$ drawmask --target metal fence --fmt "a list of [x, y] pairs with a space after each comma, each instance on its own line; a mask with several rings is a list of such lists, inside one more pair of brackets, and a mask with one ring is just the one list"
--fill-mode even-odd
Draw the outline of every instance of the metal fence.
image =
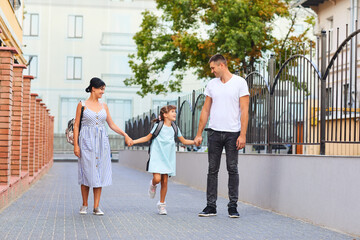
[[[358, 59], [358, 49], [357, 36], [360, 30], [356, 31], [349, 35], [346, 26], [346, 36], [342, 43], [339, 42], [340, 33], [338, 28], [335, 35], [331, 32], [322, 32], [315, 45], [303, 46], [286, 59], [284, 63], [277, 62], [275, 56], [271, 56], [269, 60], [259, 64], [246, 75], [245, 79], [248, 83], [250, 94], [249, 119], [247, 139], [247, 144], [253, 145], [255, 149], [266, 149], [270, 153], [282, 146], [295, 146], [295, 153], [302, 153], [302, 145], [320, 145], [320, 154], [325, 154], [325, 143], [360, 143], [360, 112], [359, 89], [357, 77]], [[182, 97], [178, 97], [178, 117], [177, 122], [185, 138], [193, 139], [196, 134], [201, 110], [205, 100], [204, 88]], [[150, 120], [157, 117], [158, 109], [132, 119], [126, 122], [126, 131], [133, 139], [149, 134], [151, 124]], [[335, 37], [337, 49], [331, 53], [332, 42]], [[309, 50], [307, 55], [302, 52], [305, 47]], [[203, 144], [207, 144], [205, 135]]]

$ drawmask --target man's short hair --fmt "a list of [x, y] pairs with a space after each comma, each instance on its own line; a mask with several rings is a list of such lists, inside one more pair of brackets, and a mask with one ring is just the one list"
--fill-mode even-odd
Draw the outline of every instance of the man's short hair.
[[220, 62], [223, 63], [226, 67], [227, 65], [227, 61], [223, 55], [220, 54], [216, 54], [212, 56], [209, 60], [209, 65], [211, 62], [220, 63]]

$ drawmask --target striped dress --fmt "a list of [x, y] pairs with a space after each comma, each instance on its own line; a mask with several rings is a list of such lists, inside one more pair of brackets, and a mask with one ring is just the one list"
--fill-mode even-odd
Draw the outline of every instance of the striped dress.
[[83, 112], [83, 116], [81, 122], [81, 128], [79, 136], [80, 157], [78, 160], [78, 184], [90, 187], [104, 187], [112, 184], [112, 175], [111, 162], [110, 147], [107, 133], [104, 125], [107, 117], [106, 110], [103, 108], [97, 113], [91, 110], [86, 107]]

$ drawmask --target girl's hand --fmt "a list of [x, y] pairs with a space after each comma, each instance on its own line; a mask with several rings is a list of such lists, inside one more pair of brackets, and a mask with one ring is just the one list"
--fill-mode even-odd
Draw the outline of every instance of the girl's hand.
[[80, 149], [78, 145], [76, 146], [74, 146], [74, 154], [78, 157], [80, 158]]
[[127, 147], [132, 147], [130, 146], [134, 145], [134, 141], [129, 137], [127, 137], [129, 136], [125, 137], [125, 143], [129, 146]]
[[130, 147], [134, 145], [134, 141], [132, 140], [127, 142], [129, 143], [127, 144], [129, 148]]
[[202, 142], [202, 139], [203, 141], [201, 134], [200, 136], [196, 136], [194, 140], [194, 144], [197, 146], [200, 146]]

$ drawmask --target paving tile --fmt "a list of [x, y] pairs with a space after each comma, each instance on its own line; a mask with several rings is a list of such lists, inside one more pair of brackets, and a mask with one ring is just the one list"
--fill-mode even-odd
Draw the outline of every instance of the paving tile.
[[78, 211], [82, 202], [80, 188], [77, 184], [77, 162], [55, 162], [51, 170], [16, 201], [0, 212], [0, 239], [134, 239], [226, 239], [263, 240], [267, 239], [316, 240], [322, 239], [327, 240], [351, 240], [355, 239], [349, 236], [283, 216], [248, 205], [240, 203], [238, 207], [241, 217], [237, 219], [230, 219], [227, 215], [227, 199], [219, 197], [218, 202], [218, 216], [209, 218], [201, 218], [196, 215], [206, 206], [205, 193], [183, 185], [169, 182], [167, 200], [166, 198], [168, 216], [158, 216], [156, 204], [159, 198], [159, 191], [154, 199], [149, 199], [147, 195], [148, 182], [152, 175], [124, 167], [119, 163], [113, 162], [113, 185], [103, 188], [100, 206], [105, 213], [104, 217], [92, 215], [93, 195], [91, 190], [89, 197], [89, 209], [87, 215], [80, 215]]

